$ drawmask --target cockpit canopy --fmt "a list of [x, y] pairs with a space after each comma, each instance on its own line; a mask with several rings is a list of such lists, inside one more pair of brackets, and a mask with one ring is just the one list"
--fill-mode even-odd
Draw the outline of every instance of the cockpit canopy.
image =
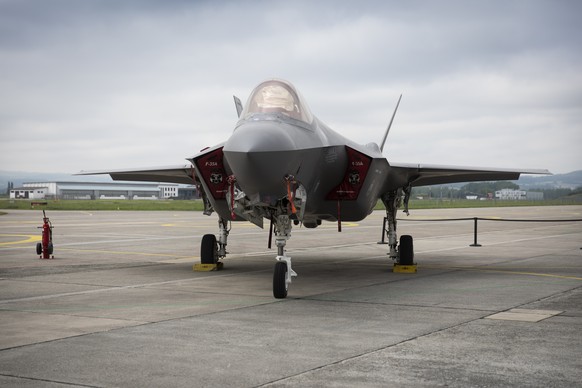
[[281, 114], [296, 120], [299, 120], [309, 124], [314, 120], [311, 113], [301, 97], [294, 87], [288, 82], [281, 80], [269, 80], [262, 83], [255, 88], [251, 94], [243, 111], [240, 117], [244, 120], [251, 118], [254, 114]]

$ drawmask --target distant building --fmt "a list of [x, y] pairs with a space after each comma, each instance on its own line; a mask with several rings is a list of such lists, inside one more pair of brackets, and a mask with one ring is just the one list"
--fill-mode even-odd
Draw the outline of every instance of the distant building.
[[47, 190], [47, 187], [38, 187], [34, 188], [26, 187], [21, 187], [19, 188], [14, 188], [10, 189], [9, 194], [10, 199], [45, 199]]
[[161, 198], [165, 199], [174, 198], [178, 197], [178, 185], [159, 185], [159, 189], [161, 194]]
[[526, 199], [529, 200], [536, 201], [545, 199], [544, 198], [544, 194], [545, 193], [541, 192], [528, 191], [526, 194]]
[[[160, 199], [179, 198], [179, 189], [184, 185], [172, 184], [142, 183], [104, 182], [97, 183], [79, 182], [31, 182], [29, 183], [24, 183], [22, 188], [10, 189], [10, 199], [43, 199], [48, 198], [68, 200], [69, 199], [80, 199], [84, 200], [99, 199], [150, 199], [155, 200]], [[189, 196], [191, 198], [198, 198], [196, 186], [186, 186], [192, 191]]]
[[501, 200], [523, 200], [527, 199], [527, 195], [526, 191], [521, 190], [505, 189], [501, 189], [503, 190], [496, 191], [495, 194], [495, 198]]
[[189, 200], [201, 198], [198, 190], [197, 187], [193, 186], [189, 186], [187, 187], [180, 187], [178, 188], [178, 192], [177, 199], [184, 200]]

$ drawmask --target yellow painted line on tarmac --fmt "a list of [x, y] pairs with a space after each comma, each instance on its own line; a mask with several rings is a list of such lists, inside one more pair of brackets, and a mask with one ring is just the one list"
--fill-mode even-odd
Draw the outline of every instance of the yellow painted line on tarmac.
[[495, 269], [490, 269], [474, 267], [456, 266], [439, 266], [423, 265], [422, 268], [445, 269], [466, 270], [470, 271], [489, 272], [502, 273], [518, 275], [545, 277], [574, 280], [581, 280], [582, 282], [582, 277], [563, 275], [533, 272], [511, 270]]
[[24, 237], [24, 239], [20, 239], [16, 241], [0, 242], [0, 246], [12, 245], [19, 244], [24, 244], [29, 243], [38, 242], [42, 240], [42, 237], [38, 235], [13, 234], [12, 234], [0, 234], [0, 237]]
[[16, 224], [42, 224], [42, 221], [38, 222], [39, 221], [34, 221], [16, 220], [12, 220], [10, 221], [6, 221]]
[[[175, 228], [197, 229], [207, 229], [212, 228], [213, 230], [217, 226], [213, 223], [212, 225], [206, 225], [194, 224], [184, 223], [180, 225], [178, 224], [172, 223], [169, 223], [165, 224], [161, 224], [162, 227]], [[245, 227], [249, 227], [258, 228], [258, 227], [252, 224], [236, 224], [235, 228]]]
[[164, 257], [173, 257], [169, 260], [182, 259], [192, 259], [192, 256], [179, 256], [167, 254], [156, 253], [152, 253], [129, 251], [121, 251], [99, 250], [88, 249], [66, 248], [59, 248], [59, 251], [87, 252], [92, 253], [101, 253], [119, 255], [136, 255], [141, 256]]
[[558, 275], [554, 274], [540, 273], [520, 271], [495, 270], [483, 269], [479, 269], [479, 271], [489, 272], [504, 273], [520, 275], [546, 277], [564, 279], [578, 280], [582, 281], [582, 277], [569, 276], [565, 275]]
[[157, 263], [168, 264], [179, 264], [186, 263], [199, 262], [200, 258], [198, 257], [186, 257], [182, 258], [178, 258], [156, 261]]
[[[342, 221], [341, 223], [342, 227], [356, 227], [360, 225], [358, 223], [350, 222], [344, 222]], [[324, 228], [337, 228], [337, 223], [335, 222], [331, 223], [327, 223], [319, 227]]]

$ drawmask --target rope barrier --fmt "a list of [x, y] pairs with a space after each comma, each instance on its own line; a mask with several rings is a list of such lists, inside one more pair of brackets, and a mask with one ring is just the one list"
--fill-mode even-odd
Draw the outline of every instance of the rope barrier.
[[460, 218], [438, 219], [418, 219], [398, 218], [397, 221], [408, 221], [415, 222], [413, 221], [429, 222], [436, 221], [440, 222], [453, 221], [458, 221], [479, 220], [490, 221], [513, 222], [582, 222], [582, 219], [539, 219], [541, 220], [533, 219], [507, 219], [493, 218], [473, 217], [468, 218]]
[[[511, 219], [493, 218], [473, 217], [468, 218], [459, 218], [437, 219], [418, 219], [398, 218], [397, 221], [420, 222], [437, 222], [460, 221], [474, 221], [474, 242], [469, 246], [476, 247], [482, 247], [477, 241], [478, 220], [479, 221], [513, 222], [529, 222], [544, 223], [548, 222], [553, 223], [576, 222], [582, 222], [582, 219]], [[382, 238], [379, 244], [385, 244], [386, 224], [387, 218], [384, 216], [382, 231]]]

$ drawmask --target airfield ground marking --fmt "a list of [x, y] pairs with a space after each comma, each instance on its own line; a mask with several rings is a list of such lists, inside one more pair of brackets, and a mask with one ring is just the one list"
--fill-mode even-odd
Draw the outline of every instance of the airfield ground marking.
[[470, 266], [448, 266], [432, 265], [420, 265], [419, 267], [423, 268], [432, 269], [443, 269], [458, 270], [467, 271], [488, 272], [503, 273], [507, 274], [531, 276], [546, 277], [562, 279], [573, 280], [578, 280], [582, 281], [582, 277], [552, 274], [535, 272], [520, 271], [514, 270], [499, 269], [489, 268]]
[[171, 256], [176, 259], [180, 258], [181, 259], [195, 259], [191, 256], [186, 256], [156, 253], [137, 252], [133, 251], [120, 251], [98, 250], [88, 249], [66, 248], [59, 248], [59, 251], [68, 251], [81, 252], [102, 253], [124, 255], [134, 255], [147, 256], [166, 257]]
[[268, 269], [256, 270], [237, 273], [221, 274], [220, 275], [204, 276], [166, 281], [139, 284], [123, 286], [115, 286], [91, 290], [45, 295], [12, 299], [0, 300], [0, 305], [18, 302], [23, 302], [39, 300], [52, 299], [54, 298], [89, 294], [139, 288], [143, 288], [171, 284], [186, 282], [193, 282], [226, 277], [230, 277], [239, 275], [266, 272], [270, 272], [271, 268]]
[[[41, 300], [70, 296], [90, 294], [104, 292], [156, 286], [187, 282], [194, 282], [208, 279], [212, 279], [267, 272], [271, 272], [271, 268], [261, 270], [247, 271], [236, 273], [207, 276], [148, 283], [123, 286], [110, 287], [93, 290], [88, 290], [75, 292], [46, 295], [14, 299], [4, 300], [0, 301], [0, 305], [18, 302]], [[582, 278], [569, 276], [517, 271], [513, 271], [489, 269], [474, 267], [463, 267], [453, 266], [449, 267], [443, 266], [441, 267], [435, 266], [432, 268], [443, 269], [475, 271], [493, 272], [517, 275], [538, 276], [570, 280], [582, 280]], [[385, 256], [374, 255], [369, 257], [347, 260], [335, 261], [335, 263], [350, 261], [363, 261], [378, 258], [384, 258]], [[430, 265], [425, 268], [431, 268]]]
[[476, 268], [475, 271], [490, 272], [503, 273], [519, 275], [546, 277], [562, 279], [574, 280], [578, 280], [582, 281], [582, 277], [569, 276], [543, 273], [528, 272], [522, 271], [516, 271], [500, 270], [492, 269]]
[[25, 239], [14, 241], [4, 242], [0, 242], [0, 246], [31, 243], [41, 241], [42, 237], [38, 235], [13, 234], [0, 234], [0, 237], [25, 237]]
[[[433, 269], [454, 270], [479, 271], [486, 272], [492, 272], [519, 275], [549, 277], [553, 278], [573, 280], [582, 280], [582, 277], [542, 273], [511, 270], [488, 268], [469, 266], [459, 266], [433, 265], [427, 264], [427, 265], [420, 263], [419, 268]], [[385, 255], [375, 255], [377, 256], [363, 257], [357, 259], [349, 260], [351, 262], [385, 258]], [[335, 264], [344, 262], [347, 260], [341, 260], [333, 262]], [[455, 249], [466, 248], [464, 247], [460, 247]]]
[[[19, 301], [32, 300], [39, 300], [74, 295], [79, 295], [92, 293], [127, 289], [169, 284], [202, 280], [210, 278], [235, 276], [241, 274], [258, 273], [270, 271], [272, 269], [268, 269], [244, 272], [235, 274], [227, 274], [176, 280], [141, 284], [119, 287], [114, 287], [69, 293], [57, 294], [34, 297], [0, 301], [0, 304]], [[571, 280], [582, 280], [582, 278], [570, 276], [520, 271], [499, 270], [474, 267], [442, 267], [434, 267], [435, 268], [475, 271], [492, 272], [530, 276], [538, 276]], [[64, 248], [64, 250], [79, 251], [100, 252], [118, 254], [131, 254], [149, 256], [162, 256], [166, 257], [169, 255], [151, 253], [106, 251], [100, 250], [86, 250], [70, 249]], [[40, 236], [26, 235], [0, 235], [1, 236], [16, 236], [27, 237], [27, 239], [15, 242], [1, 243], [0, 245], [14, 244], [18, 244], [40, 240]], [[488, 244], [489, 245], [498, 245], [516, 242], [527, 241], [545, 238], [552, 238], [561, 236], [563, 235], [554, 235], [552, 236], [539, 237], [524, 239], [520, 239]], [[419, 253], [425, 253], [461, 249], [466, 249], [465, 245], [457, 247], [452, 247], [444, 249], [431, 250], [418, 252]], [[368, 245], [376, 245], [372, 243], [361, 243], [359, 244], [346, 244], [329, 246], [325, 248], [344, 248], [349, 246]], [[361, 261], [379, 258], [385, 258], [384, 255], [375, 255], [370, 257], [348, 260], [341, 260], [337, 262], [354, 261]], [[248, 253], [240, 256], [265, 255], [272, 253], [270, 251], [258, 252]], [[195, 260], [196, 257], [179, 256], [176, 260], [184, 259]], [[307, 251], [313, 249], [321, 249], [321, 247], [315, 247], [313, 248], [301, 248], [296, 251]], [[69, 245], [85, 245], [82, 243], [74, 243]], [[192, 236], [184, 237], [173, 237], [174, 239], [179, 238], [188, 238]], [[431, 265], [426, 266], [422, 266], [426, 268], [431, 268]], [[140, 239], [125, 240], [128, 241], [135, 241]], [[166, 237], [158, 239], [173, 239]]]

